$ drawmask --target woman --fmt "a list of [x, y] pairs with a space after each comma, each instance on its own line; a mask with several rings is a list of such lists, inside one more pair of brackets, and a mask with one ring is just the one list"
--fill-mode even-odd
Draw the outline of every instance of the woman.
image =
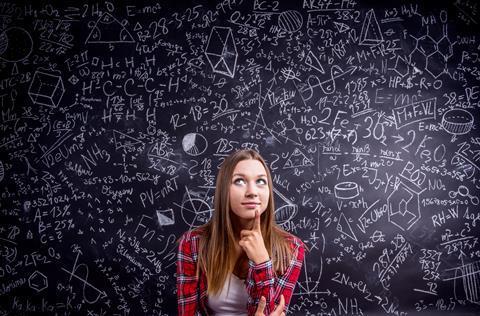
[[180, 239], [177, 261], [177, 296], [179, 315], [211, 314], [218, 315], [283, 315], [283, 303], [287, 308], [300, 273], [304, 255], [304, 246], [301, 240], [278, 227], [275, 222], [272, 178], [265, 161], [255, 150], [240, 150], [228, 156], [222, 164], [217, 176], [213, 216], [208, 223], [185, 233]]

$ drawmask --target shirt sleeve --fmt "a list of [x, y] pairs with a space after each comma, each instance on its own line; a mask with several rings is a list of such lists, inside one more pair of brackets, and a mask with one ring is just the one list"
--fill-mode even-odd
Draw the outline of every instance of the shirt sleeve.
[[261, 296], [265, 296], [267, 304], [264, 310], [265, 315], [269, 315], [273, 311], [280, 300], [280, 295], [283, 294], [285, 301], [285, 311], [287, 311], [296, 283], [300, 274], [304, 256], [304, 244], [299, 240], [294, 240], [295, 247], [291, 261], [288, 267], [283, 275], [277, 276], [274, 270], [271, 259], [263, 263], [257, 264], [250, 260], [249, 263], [249, 269], [247, 277], [247, 290], [249, 297], [247, 308], [248, 315], [252, 316], [254, 315]]
[[196, 275], [196, 244], [192, 240], [188, 232], [180, 238], [177, 257], [176, 272], [177, 299], [178, 311], [178, 315], [183, 316], [197, 315], [198, 305], [199, 290], [198, 287], [198, 278]]

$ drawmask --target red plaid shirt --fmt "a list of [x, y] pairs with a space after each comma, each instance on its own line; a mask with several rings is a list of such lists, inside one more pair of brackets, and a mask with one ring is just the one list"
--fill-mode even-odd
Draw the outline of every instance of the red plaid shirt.
[[[246, 288], [249, 296], [246, 308], [249, 316], [254, 315], [261, 296], [265, 296], [267, 303], [264, 312], [267, 316], [272, 312], [280, 300], [280, 295], [283, 294], [285, 301], [285, 310], [287, 310], [289, 304], [297, 281], [300, 273], [304, 257], [304, 246], [301, 240], [296, 237], [292, 236], [288, 237], [293, 251], [293, 257], [288, 267], [283, 275], [276, 275], [271, 260], [265, 262], [257, 265], [253, 261], [249, 260], [249, 267], [246, 282]], [[177, 293], [178, 315], [193, 315], [204, 314], [208, 315], [210, 311], [207, 306], [208, 295], [207, 294], [207, 282], [205, 274], [201, 272], [200, 279], [196, 276], [196, 265], [198, 261], [198, 255], [199, 235], [198, 231], [192, 230], [185, 233], [180, 239], [177, 260]]]

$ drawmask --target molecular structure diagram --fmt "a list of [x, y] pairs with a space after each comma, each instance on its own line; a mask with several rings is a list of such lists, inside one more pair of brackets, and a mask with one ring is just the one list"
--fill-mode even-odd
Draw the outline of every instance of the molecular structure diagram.
[[443, 35], [439, 38], [435, 39], [435, 34], [430, 34], [428, 26], [427, 26], [425, 34], [417, 38], [410, 34], [410, 36], [415, 40], [415, 47], [410, 54], [410, 63], [413, 67], [413, 73], [418, 73], [423, 74], [423, 69], [436, 79], [444, 73], [447, 73], [447, 61], [453, 54], [453, 46], [456, 42], [451, 42], [447, 34], [447, 25], [443, 25]]

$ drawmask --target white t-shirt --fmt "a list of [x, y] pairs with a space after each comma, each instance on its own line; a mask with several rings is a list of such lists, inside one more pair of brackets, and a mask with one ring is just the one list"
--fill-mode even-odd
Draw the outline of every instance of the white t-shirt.
[[231, 273], [227, 279], [221, 291], [215, 295], [208, 294], [208, 304], [216, 316], [241, 315], [247, 315], [247, 305], [248, 295], [245, 284], [244, 285], [244, 280], [240, 279], [232, 273]]

